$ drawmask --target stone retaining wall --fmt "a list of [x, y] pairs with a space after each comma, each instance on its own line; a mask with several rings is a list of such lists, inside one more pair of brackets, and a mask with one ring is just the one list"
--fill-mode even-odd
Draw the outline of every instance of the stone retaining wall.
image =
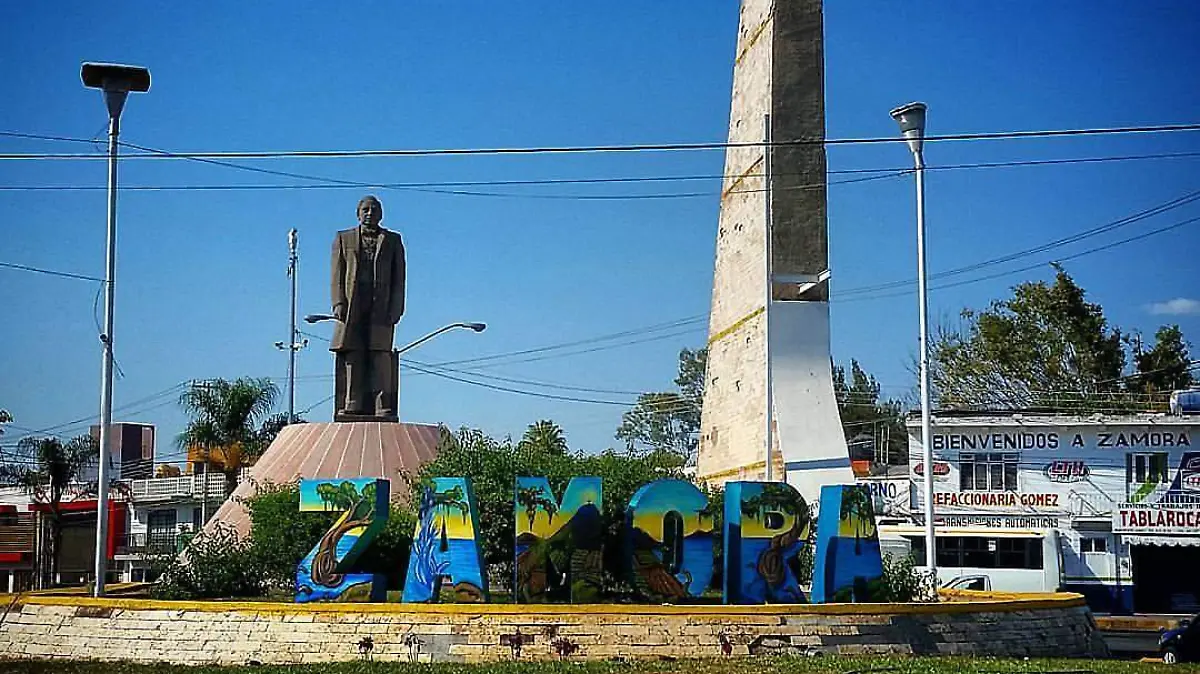
[[1089, 656], [1103, 648], [1093, 617], [1079, 595], [1059, 594], [1018, 599], [974, 596], [937, 604], [846, 605], [702, 606], [542, 605], [538, 606], [370, 604], [306, 605], [247, 602], [173, 602], [52, 596], [2, 597], [7, 611], [0, 619], [0, 657], [117, 660], [187, 664], [306, 663], [357, 659], [368, 641], [373, 659], [408, 661], [480, 661], [505, 659], [558, 657], [558, 649], [569, 651], [571, 659], [711, 657], [776, 653], [884, 653], [1058, 656]]

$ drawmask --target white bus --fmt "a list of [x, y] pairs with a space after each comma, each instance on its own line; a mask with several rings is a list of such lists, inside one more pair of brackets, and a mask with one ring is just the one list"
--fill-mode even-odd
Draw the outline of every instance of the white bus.
[[[938, 527], [936, 533], [938, 583], [943, 587], [1019, 592], [1053, 592], [1061, 586], [1062, 559], [1057, 530], [1020, 530]], [[918, 564], [925, 566], [925, 531], [923, 527], [910, 525], [880, 525], [878, 531], [883, 554], [914, 555]]]

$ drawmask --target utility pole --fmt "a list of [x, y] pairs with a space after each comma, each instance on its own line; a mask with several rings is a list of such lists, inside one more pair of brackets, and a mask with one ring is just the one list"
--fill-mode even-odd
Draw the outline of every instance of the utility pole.
[[773, 301], [772, 252], [772, 144], [771, 116], [767, 113], [764, 118], [763, 172], [764, 177], [765, 227], [764, 266], [766, 291], [763, 316], [765, 368], [765, 482], [774, 482], [773, 453], [773, 383], [771, 361], [770, 309]]
[[[196, 474], [200, 474], [201, 519], [200, 528], [204, 527], [208, 520], [207, 507], [207, 488], [209, 472], [208, 468], [211, 460], [211, 454], [209, 449], [205, 447], [197, 447], [201, 452], [202, 460], [199, 472], [193, 472], [193, 486], [195, 486]], [[199, 389], [210, 391], [214, 388], [214, 380], [193, 380], [190, 385], [193, 390]], [[190, 459], [190, 453], [191, 447], [184, 448], [188, 453], [187, 459]]]
[[307, 345], [308, 339], [301, 340], [296, 321], [297, 309], [297, 275], [298, 253], [298, 231], [293, 227], [289, 232], [288, 238], [289, 246], [289, 261], [287, 274], [291, 281], [290, 294], [289, 335], [287, 342], [280, 341], [275, 344], [277, 348], [289, 351], [289, 357], [287, 373], [288, 424], [295, 422], [295, 396], [296, 352]]

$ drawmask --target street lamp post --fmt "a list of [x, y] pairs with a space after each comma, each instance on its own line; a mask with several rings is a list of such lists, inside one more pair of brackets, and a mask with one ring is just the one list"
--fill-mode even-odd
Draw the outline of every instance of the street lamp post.
[[927, 568], [936, 575], [936, 545], [934, 515], [934, 469], [931, 434], [931, 414], [929, 376], [928, 311], [925, 243], [926, 239], [923, 143], [927, 109], [925, 103], [915, 102], [895, 108], [890, 114], [897, 123], [913, 155], [916, 186], [917, 245], [919, 324], [919, 365], [922, 445], [923, 449], [926, 557]]
[[[477, 322], [457, 322], [446, 325], [434, 330], [406, 345], [395, 350], [396, 355], [402, 354], [426, 342], [443, 333], [456, 329], [468, 329], [478, 333], [484, 331], [487, 327], [485, 323]], [[327, 321], [338, 321], [337, 317], [330, 314], [309, 314], [304, 317], [305, 322], [311, 324]]]
[[477, 322], [459, 322], [446, 325], [423, 336], [396, 350], [395, 353], [398, 356], [424, 343], [445, 332], [456, 329], [468, 329], [474, 332], [479, 333], [486, 329], [486, 324]]
[[112, 419], [113, 362], [117, 173], [118, 142], [120, 117], [129, 92], [148, 92], [150, 85], [150, 72], [143, 67], [102, 63], [84, 63], [81, 68], [81, 78], [85, 87], [103, 90], [109, 118], [108, 136], [107, 228], [104, 332], [100, 336], [103, 345], [102, 368], [101, 407], [99, 434], [99, 454], [97, 513], [97, 531], [94, 564], [94, 596], [103, 597], [107, 566], [108, 492], [108, 470], [109, 448]]
[[[482, 332], [487, 328], [486, 324], [479, 322], [455, 322], [441, 327], [428, 333], [417, 339], [399, 348], [392, 351], [392, 367], [396, 369], [395, 374], [399, 375], [399, 356], [433, 339], [443, 333], [457, 329], [468, 329], [476, 333]], [[340, 321], [336, 316], [329, 314], [309, 314], [304, 317], [305, 322], [311, 324], [327, 321]], [[335, 383], [335, 396], [339, 395], [339, 384]]]

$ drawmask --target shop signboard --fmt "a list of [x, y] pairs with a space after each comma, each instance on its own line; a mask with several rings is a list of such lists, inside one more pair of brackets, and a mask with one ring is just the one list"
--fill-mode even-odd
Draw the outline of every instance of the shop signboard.
[[1123, 503], [1113, 512], [1113, 532], [1120, 534], [1194, 535], [1200, 535], [1200, 504], [1137, 504]]
[[1054, 460], [1044, 466], [1043, 472], [1048, 481], [1056, 483], [1071, 483], [1085, 481], [1090, 475], [1090, 468], [1084, 460]]
[[[1005, 530], [1059, 529], [1065, 524], [1060, 517], [1053, 515], [981, 514], [935, 514], [935, 525], [939, 527], [962, 529], [976, 529], [980, 528]], [[916, 524], [923, 525], [924, 519], [920, 513], [914, 513], [913, 519]]]
[[[933, 476], [935, 481], [945, 481], [949, 478], [951, 471], [951, 466], [949, 462], [943, 461], [934, 461], [933, 466]], [[919, 461], [913, 465], [913, 473], [918, 477], [923, 478], [925, 474], [924, 462]]]
[[978, 509], [1002, 509], [1061, 510], [1065, 505], [1059, 493], [1032, 493], [1005, 491], [963, 491], [959, 492], [934, 492], [934, 506], [956, 507]]

